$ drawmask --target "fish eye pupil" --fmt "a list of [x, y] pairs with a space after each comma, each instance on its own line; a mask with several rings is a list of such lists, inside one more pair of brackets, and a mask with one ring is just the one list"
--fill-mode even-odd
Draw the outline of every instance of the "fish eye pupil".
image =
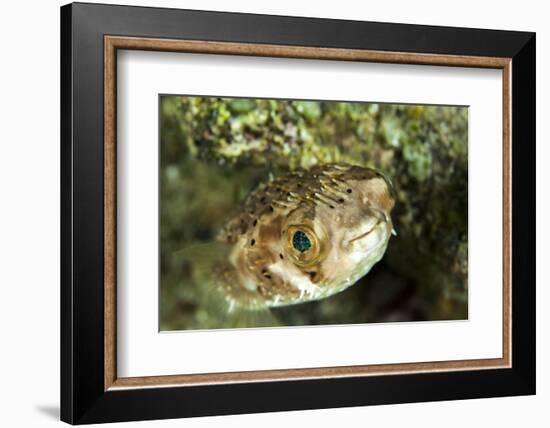
[[296, 231], [293, 236], [292, 243], [294, 248], [301, 253], [303, 253], [307, 251], [311, 248], [312, 245], [311, 241], [307, 235], [302, 231]]

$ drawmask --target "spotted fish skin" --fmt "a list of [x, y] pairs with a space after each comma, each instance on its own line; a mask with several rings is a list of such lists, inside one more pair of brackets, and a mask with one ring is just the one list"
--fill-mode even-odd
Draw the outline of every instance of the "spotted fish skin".
[[369, 272], [373, 265], [382, 258], [393, 230], [390, 214], [395, 202], [389, 180], [376, 170], [357, 166], [330, 164], [285, 174], [261, 185], [246, 198], [239, 213], [227, 223], [217, 238], [231, 247], [227, 263], [218, 264], [214, 269], [215, 281], [231, 307], [255, 309], [295, 304], [325, 298], [346, 289]]

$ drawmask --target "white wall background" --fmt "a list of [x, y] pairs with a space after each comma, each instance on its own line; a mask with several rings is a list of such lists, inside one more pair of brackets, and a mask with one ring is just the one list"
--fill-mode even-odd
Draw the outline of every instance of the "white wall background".
[[[58, 425], [59, 387], [59, 79], [59, 6], [63, 3], [57, 0], [37, 1], [5, 2], [0, 9], [1, 52], [0, 81], [0, 405], [0, 425], [8, 427], [43, 427]], [[550, 216], [547, 188], [550, 183], [548, 128], [542, 127], [550, 113], [548, 105], [550, 34], [544, 2], [534, 0], [485, 2], [466, 0], [455, 2], [398, 0], [390, 2], [362, 2], [351, 0], [332, 2], [284, 0], [269, 1], [221, 0], [149, 0], [123, 2], [128, 4], [303, 16], [537, 31], [537, 142], [537, 197], [537, 251], [538, 396], [324, 410], [133, 423], [124, 426], [193, 427], [210, 427], [351, 426], [463, 427], [490, 425], [502, 427], [549, 426], [550, 418], [546, 407], [550, 404], [550, 334], [548, 310], [550, 273], [550, 251], [545, 243], [550, 237], [549, 223], [543, 220]]]

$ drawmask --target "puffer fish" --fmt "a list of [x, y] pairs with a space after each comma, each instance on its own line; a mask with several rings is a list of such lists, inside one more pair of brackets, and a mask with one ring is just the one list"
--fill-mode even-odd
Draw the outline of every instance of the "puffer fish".
[[395, 202], [391, 184], [385, 176], [376, 170], [355, 166], [330, 164], [292, 172], [273, 179], [249, 194], [236, 216], [227, 222], [217, 237], [218, 243], [225, 249], [208, 268], [212, 284], [222, 295], [231, 312], [236, 309], [257, 310], [295, 304], [322, 299], [340, 292], [351, 286], [367, 273], [384, 256], [393, 228], [390, 214]]

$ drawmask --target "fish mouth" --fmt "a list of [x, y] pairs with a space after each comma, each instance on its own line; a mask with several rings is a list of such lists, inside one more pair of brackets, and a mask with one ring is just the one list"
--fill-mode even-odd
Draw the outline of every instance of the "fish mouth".
[[388, 214], [381, 210], [371, 208], [368, 213], [376, 219], [376, 223], [365, 232], [358, 235], [352, 238], [348, 241], [348, 245], [358, 240], [368, 237], [372, 232], [376, 231], [379, 227], [383, 227], [384, 225], [391, 224], [391, 219]]
[[352, 238], [348, 241], [348, 245], [355, 241], [362, 239], [366, 237], [376, 230], [382, 225], [382, 226], [390, 221], [388, 217], [384, 212], [379, 210], [371, 209], [370, 214], [376, 218], [377, 222], [365, 232], [358, 235]]
[[376, 230], [378, 227], [382, 222], [380, 219], [376, 224], [374, 224], [372, 228], [371, 228], [366, 232], [352, 238], [348, 241], [348, 244], [350, 244], [355, 241], [362, 239], [366, 237]]

